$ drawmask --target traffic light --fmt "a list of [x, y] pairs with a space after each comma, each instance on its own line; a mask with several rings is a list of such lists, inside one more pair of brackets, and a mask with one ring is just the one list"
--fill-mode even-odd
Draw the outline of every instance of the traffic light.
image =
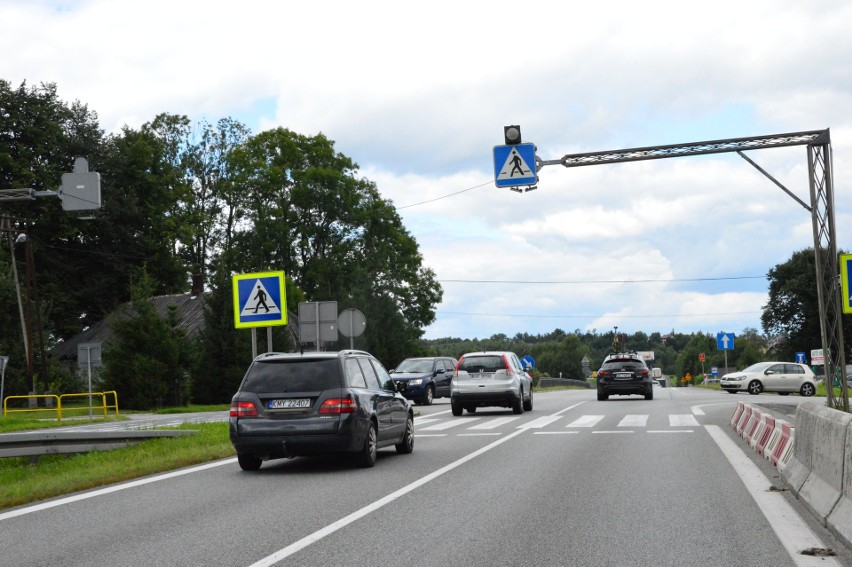
[[504, 137], [506, 145], [516, 145], [522, 143], [520, 127], [519, 125], [510, 125], [508, 126], [504, 126]]

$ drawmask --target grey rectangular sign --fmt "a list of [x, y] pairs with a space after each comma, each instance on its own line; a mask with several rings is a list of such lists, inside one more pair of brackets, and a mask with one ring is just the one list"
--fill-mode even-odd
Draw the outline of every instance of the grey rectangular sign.
[[338, 317], [336, 301], [328, 301], [324, 302], [303, 302], [298, 305], [299, 323], [299, 333], [300, 341], [304, 343], [316, 343], [320, 341], [332, 342], [338, 339], [337, 321]]
[[78, 365], [84, 368], [91, 364], [91, 367], [98, 367], [102, 366], [101, 353], [101, 343], [80, 343], [77, 348], [78, 356]]

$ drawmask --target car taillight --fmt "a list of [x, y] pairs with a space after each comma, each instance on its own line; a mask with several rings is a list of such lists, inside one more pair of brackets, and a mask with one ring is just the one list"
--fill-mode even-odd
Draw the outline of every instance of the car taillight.
[[232, 402], [230, 408], [230, 417], [258, 417], [257, 409], [253, 402]]
[[649, 371], [646, 369], [642, 369], [644, 370], [641, 370], [637, 373], [641, 376], [647, 376], [649, 375]]
[[336, 414], [353, 413], [356, 411], [357, 407], [355, 400], [349, 396], [345, 398], [331, 398], [323, 402], [319, 410], [318, 414]]
[[502, 358], [504, 362], [506, 371], [508, 376], [511, 376], [515, 374], [514, 368], [511, 366], [506, 355], [503, 355]]
[[598, 376], [606, 377], [611, 375], [611, 372], [609, 371], [600, 370], [598, 373]]

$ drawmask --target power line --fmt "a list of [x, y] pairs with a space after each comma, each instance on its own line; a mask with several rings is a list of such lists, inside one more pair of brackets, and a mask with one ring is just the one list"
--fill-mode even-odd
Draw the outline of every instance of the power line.
[[468, 316], [501, 317], [544, 318], [612, 318], [623, 319], [638, 318], [673, 318], [696, 317], [716, 317], [722, 315], [744, 315], [748, 314], [763, 313], [760, 311], [715, 312], [711, 313], [676, 314], [632, 315], [615, 314], [607, 315], [567, 314], [541, 315], [537, 315], [526, 313], [521, 314], [507, 313], [453, 312], [455, 311], [443, 311], [439, 310], [439, 314], [444, 315], [461, 315]]
[[439, 279], [438, 281], [442, 283], [486, 283], [509, 284], [593, 284], [616, 283], [661, 283], [684, 282], [698, 282], [753, 279], [767, 279], [766, 275], [759, 276], [742, 276], [710, 278], [682, 278], [660, 279], [615, 280], [554, 280], [532, 281], [508, 280], [477, 280], [455, 279]]
[[479, 185], [473, 186], [463, 190], [448, 194], [443, 196], [428, 200], [407, 205], [403, 206], [397, 207], [397, 210], [400, 210], [421, 205], [426, 204], [437, 201], [457, 195], [479, 188], [489, 185], [494, 182], [490, 180], [486, 182]]

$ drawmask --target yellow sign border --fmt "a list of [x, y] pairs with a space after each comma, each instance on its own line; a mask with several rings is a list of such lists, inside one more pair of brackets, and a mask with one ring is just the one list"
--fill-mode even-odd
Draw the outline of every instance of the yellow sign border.
[[[286, 297], [285, 276], [283, 271], [272, 271], [270, 272], [261, 272], [245, 274], [239, 274], [232, 276], [232, 290], [235, 328], [239, 329], [246, 328], [266, 327], [287, 325], [287, 312]], [[239, 304], [239, 290], [238, 281], [250, 280], [275, 277], [279, 279], [281, 305], [279, 307], [281, 310], [281, 319], [269, 321], [241, 322], [240, 319], [241, 306]]]
[[842, 302], [842, 312], [846, 314], [852, 313], [852, 305], [850, 305], [850, 296], [848, 266], [847, 260], [852, 259], [852, 254], [840, 254], [839, 256], [841, 284]]

